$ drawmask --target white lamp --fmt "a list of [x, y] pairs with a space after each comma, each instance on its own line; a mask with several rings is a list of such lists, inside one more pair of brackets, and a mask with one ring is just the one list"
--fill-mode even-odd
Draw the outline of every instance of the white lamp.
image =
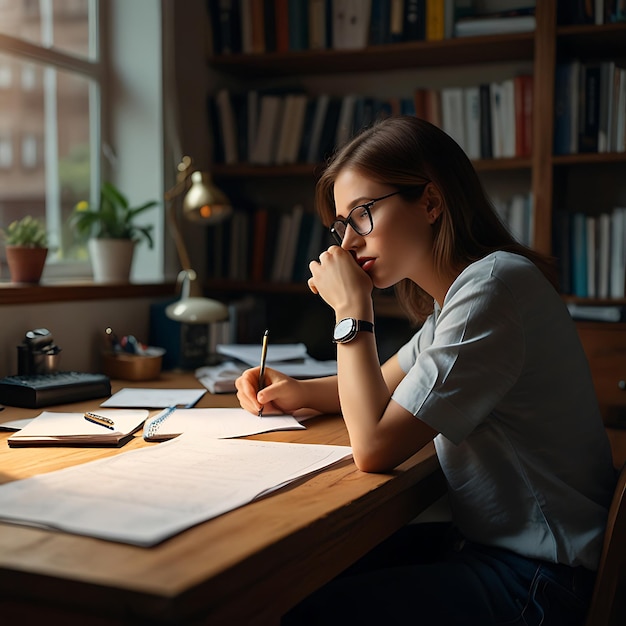
[[208, 173], [192, 170], [192, 159], [186, 155], [178, 165], [177, 183], [165, 193], [165, 199], [170, 203], [168, 213], [173, 236], [182, 268], [177, 281], [181, 294], [181, 298], [167, 307], [165, 312], [168, 318], [187, 324], [206, 324], [228, 319], [228, 308], [218, 301], [203, 297], [201, 287], [198, 282], [196, 272], [192, 269], [189, 256], [180, 227], [176, 200], [185, 192], [182, 204], [182, 213], [184, 218], [203, 225], [215, 224], [232, 215], [232, 206], [224, 193], [214, 185]]

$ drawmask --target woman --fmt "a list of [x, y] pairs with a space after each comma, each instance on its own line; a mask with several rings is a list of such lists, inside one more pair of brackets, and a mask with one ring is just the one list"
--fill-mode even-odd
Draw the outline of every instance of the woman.
[[[451, 138], [431, 124], [413, 117], [388, 118], [359, 135], [337, 153], [319, 180], [316, 196], [319, 212], [338, 242], [310, 264], [309, 287], [335, 311], [338, 376], [300, 382], [267, 368], [264, 389], [257, 392], [258, 368], [246, 371], [237, 382], [239, 402], [249, 411], [343, 413], [357, 467], [366, 472], [390, 471], [433, 439], [447, 483], [454, 530], [413, 523], [353, 568], [302, 603], [287, 616], [286, 623], [399, 624], [409, 623], [446, 625], [533, 624], [583, 624], [599, 557], [605, 522], [615, 480], [610, 448], [601, 420], [586, 360], [572, 321], [554, 286], [553, 267], [549, 260], [515, 242], [498, 219], [468, 158]], [[386, 362], [379, 365], [373, 325], [372, 289], [393, 286], [412, 318], [424, 322], [415, 336]]]

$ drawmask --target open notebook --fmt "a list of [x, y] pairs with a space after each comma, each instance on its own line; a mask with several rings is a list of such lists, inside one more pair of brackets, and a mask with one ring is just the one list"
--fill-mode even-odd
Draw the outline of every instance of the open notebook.
[[67, 413], [44, 411], [23, 428], [9, 437], [7, 441], [10, 447], [53, 445], [60, 446], [120, 446], [130, 439], [135, 431], [141, 428], [149, 413], [147, 409], [132, 409], [106, 410], [100, 409], [97, 414], [112, 420], [114, 425], [112, 429], [86, 420], [83, 412]]
[[274, 431], [283, 430], [306, 429], [292, 415], [280, 415], [259, 417], [241, 408], [168, 408], [145, 422], [143, 433], [144, 439], [148, 441], [161, 441], [173, 438], [183, 433], [191, 433], [210, 436], [216, 438], [226, 438], [239, 437]]

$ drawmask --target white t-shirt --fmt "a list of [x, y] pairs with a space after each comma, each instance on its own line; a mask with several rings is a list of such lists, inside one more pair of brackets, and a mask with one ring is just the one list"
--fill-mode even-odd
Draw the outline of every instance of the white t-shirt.
[[435, 446], [447, 483], [454, 522], [468, 540], [509, 549], [523, 555], [574, 566], [597, 568], [608, 510], [615, 483], [610, 446], [601, 418], [586, 358], [572, 320], [560, 296], [531, 261], [519, 255], [498, 251], [468, 266], [450, 287], [441, 310], [438, 306], [415, 336], [397, 352], [405, 376], [392, 395], [394, 400], [436, 430]]

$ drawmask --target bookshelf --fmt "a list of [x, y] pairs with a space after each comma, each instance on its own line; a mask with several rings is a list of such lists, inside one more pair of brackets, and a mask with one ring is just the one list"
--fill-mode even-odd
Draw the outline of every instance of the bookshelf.
[[[399, 82], [413, 80], [413, 85], [433, 80], [438, 88], [455, 83], [459, 74], [476, 77], [469, 84], [495, 80], [525, 72], [533, 75], [532, 154], [528, 157], [476, 159], [474, 163], [489, 192], [494, 179], [500, 186], [527, 187], [530, 192], [534, 214], [532, 238], [534, 247], [544, 253], [555, 254], [554, 214], [557, 207], [575, 212], [589, 195], [593, 201], [594, 177], [602, 184], [602, 204], [583, 207], [596, 212], [626, 205], [626, 186], [623, 179], [626, 152], [580, 153], [562, 155], [554, 153], [555, 109], [555, 77], [557, 64], [575, 58], [588, 62], [612, 60], [626, 68], [626, 22], [600, 24], [558, 24], [559, 4], [556, 0], [542, 0], [536, 3], [534, 32], [500, 34], [374, 45], [354, 50], [333, 49], [209, 55], [208, 62], [216, 86], [225, 85], [234, 90], [297, 84], [312, 92], [345, 88], [347, 94], [361, 88], [367, 94], [373, 90], [397, 92]], [[277, 186], [285, 190], [284, 196], [305, 185], [312, 196], [316, 165], [308, 163], [261, 166], [244, 162], [231, 165], [215, 163], [213, 170], [216, 178], [228, 189], [236, 189], [253, 197], [257, 186]], [[241, 282], [237, 285], [220, 279], [207, 285], [211, 290], [293, 295], [307, 292], [306, 285]], [[386, 314], [394, 314], [386, 295], [380, 307]], [[588, 176], [589, 193], [580, 194], [580, 181]], [[626, 305], [626, 297], [608, 299], [609, 304]], [[607, 304], [607, 299], [585, 299], [586, 303]], [[579, 300], [570, 293], [563, 292], [565, 298]]]

